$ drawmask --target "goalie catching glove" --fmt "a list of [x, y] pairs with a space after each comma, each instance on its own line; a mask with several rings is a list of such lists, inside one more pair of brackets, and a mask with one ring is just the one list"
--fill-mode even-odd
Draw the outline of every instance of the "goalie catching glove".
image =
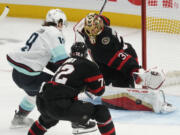
[[153, 68], [146, 71], [143, 70], [142, 72], [134, 72], [133, 75], [135, 79], [136, 84], [139, 84], [146, 87], [147, 88], [155, 90], [159, 89], [161, 87], [165, 80], [165, 75], [162, 69], [158, 69], [157, 67], [155, 68]]

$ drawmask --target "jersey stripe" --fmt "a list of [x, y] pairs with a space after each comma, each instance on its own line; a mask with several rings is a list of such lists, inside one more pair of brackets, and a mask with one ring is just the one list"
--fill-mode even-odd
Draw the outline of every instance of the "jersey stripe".
[[92, 82], [98, 80], [99, 78], [103, 78], [103, 77], [102, 73], [101, 75], [90, 77], [85, 79], [84, 81], [87, 82]]
[[29, 131], [31, 134], [32, 135], [36, 135], [31, 128]]
[[107, 125], [112, 122], [112, 118], [111, 118], [104, 123], [99, 123], [98, 121], [98, 127], [102, 127]]
[[96, 94], [103, 90], [105, 87], [104, 85], [103, 87], [97, 88], [99, 89], [92, 90], [92, 89], [88, 91], [94, 94]]
[[108, 132], [101, 135], [110, 135], [115, 132], [115, 128], [113, 128]]
[[119, 50], [121, 51], [116, 52], [116, 54], [112, 57], [108, 63], [108, 66], [111, 66], [112, 64], [118, 56], [119, 54], [123, 52], [123, 50]]
[[128, 55], [125, 60], [123, 60], [117, 68], [117, 70], [121, 70], [121, 69], [124, 65], [131, 57], [132, 56]]
[[7, 59], [11, 66], [18, 71], [24, 74], [31, 76], [36, 76], [40, 74], [42, 72], [38, 71], [35, 71], [29, 67], [23, 64], [19, 63], [18, 63], [13, 60], [7, 55]]
[[29, 71], [30, 72], [34, 72], [34, 70], [27, 66], [23, 64], [19, 63], [18, 63], [13, 60], [7, 55], [7, 60], [11, 63], [17, 66], [25, 69]]
[[37, 120], [35, 123], [38, 128], [43, 131], [46, 131], [46, 129], [41, 125], [40, 124]]

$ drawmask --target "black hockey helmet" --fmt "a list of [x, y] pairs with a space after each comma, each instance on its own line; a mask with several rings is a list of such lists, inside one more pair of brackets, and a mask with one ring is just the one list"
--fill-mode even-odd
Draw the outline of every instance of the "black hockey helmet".
[[83, 42], [75, 42], [71, 47], [71, 51], [70, 55], [72, 56], [85, 57], [83, 58], [87, 57], [88, 53], [87, 55], [87, 45]]

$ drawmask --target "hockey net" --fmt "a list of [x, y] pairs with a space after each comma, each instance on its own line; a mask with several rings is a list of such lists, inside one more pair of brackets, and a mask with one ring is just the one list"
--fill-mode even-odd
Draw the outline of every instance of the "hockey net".
[[[143, 43], [142, 50], [142, 55], [143, 67], [146, 68], [152, 67], [153, 65], [157, 65], [165, 69], [166, 76], [166, 80], [163, 86], [170, 86], [180, 84], [180, 63], [179, 65], [180, 57], [180, 4], [180, 0], [142, 0], [142, 45]], [[153, 63], [149, 61], [153, 58]], [[152, 45], [152, 44], [156, 44], [157, 45]], [[166, 54], [167, 55], [162, 55], [162, 54]]]

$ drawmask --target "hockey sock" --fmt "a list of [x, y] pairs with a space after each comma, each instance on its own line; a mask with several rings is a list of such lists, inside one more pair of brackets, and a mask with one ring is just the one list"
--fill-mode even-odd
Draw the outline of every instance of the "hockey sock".
[[97, 123], [98, 128], [101, 134], [102, 135], [116, 135], [115, 132], [114, 124], [113, 123], [111, 117], [109, 120], [104, 123]]
[[47, 130], [37, 121], [35, 121], [31, 127], [28, 132], [28, 135], [44, 135]]
[[112, 120], [111, 115], [107, 107], [103, 105], [95, 105], [95, 110], [94, 117], [97, 122], [97, 125], [99, 130], [101, 134], [102, 135], [116, 135], [115, 130], [115, 128]]
[[31, 112], [29, 111], [27, 111], [22, 108], [20, 107], [22, 106], [19, 106], [19, 111], [15, 114], [25, 117]]
[[25, 96], [21, 102], [19, 106], [19, 111], [17, 113], [20, 115], [22, 115], [26, 117], [34, 108], [35, 106], [35, 97]]
[[56, 125], [59, 121], [60, 120], [56, 120], [49, 118], [51, 117], [42, 116], [42, 114], [39, 118], [39, 124], [40, 122], [42, 126], [43, 125], [46, 129], [48, 129]]

